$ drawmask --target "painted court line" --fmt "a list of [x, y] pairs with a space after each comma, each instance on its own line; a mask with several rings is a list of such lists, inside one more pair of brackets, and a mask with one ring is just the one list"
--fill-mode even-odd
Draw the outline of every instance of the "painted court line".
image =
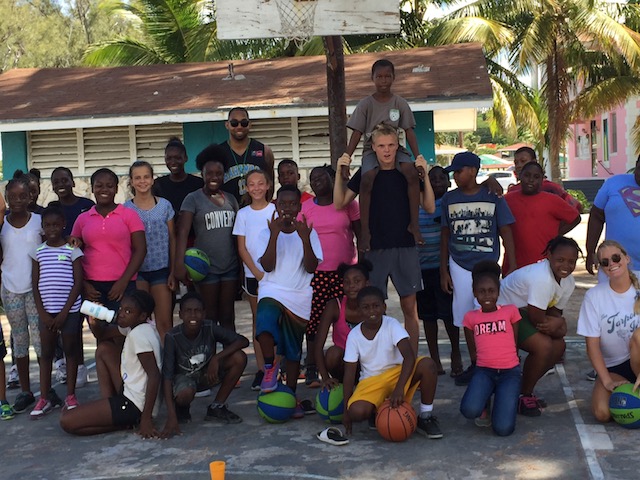
[[603, 450], [613, 450], [613, 445], [603, 425], [586, 425], [578, 408], [573, 391], [570, 385], [563, 364], [556, 364], [556, 369], [560, 378], [565, 396], [574, 420], [576, 428], [590, 473], [591, 478], [595, 480], [604, 480], [605, 476], [597, 458], [596, 449]]
[[[255, 476], [288, 479], [330, 480], [336, 480], [336, 477], [330, 477], [321, 475], [301, 473], [271, 472], [258, 472], [254, 470], [248, 471], [227, 469], [226, 473], [232, 475], [240, 475], [249, 478]], [[89, 477], [85, 476], [73, 478], [70, 480], [111, 480], [120, 479], [124, 477], [131, 478], [149, 478], [150, 472], [137, 472], [119, 472], [118, 474], [110, 475]], [[174, 471], [152, 471], [153, 476], [166, 476], [169, 478], [179, 478], [185, 476], [188, 478], [202, 478], [201, 476], [208, 474], [208, 470], [182, 470], [178, 472]]]

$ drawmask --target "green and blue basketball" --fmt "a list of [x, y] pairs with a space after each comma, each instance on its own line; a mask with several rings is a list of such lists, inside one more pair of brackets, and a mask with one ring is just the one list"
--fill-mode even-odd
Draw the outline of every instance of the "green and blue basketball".
[[293, 391], [285, 385], [278, 383], [276, 390], [268, 393], [262, 393], [258, 396], [257, 403], [257, 409], [260, 416], [270, 423], [282, 423], [287, 421], [293, 415], [297, 402], [296, 397]]
[[612, 417], [617, 423], [626, 428], [633, 429], [640, 428], [640, 395], [633, 391], [634, 384], [628, 383], [616, 387], [610, 397], [609, 404], [610, 412]]
[[327, 422], [337, 424], [342, 422], [344, 407], [344, 402], [343, 385], [339, 383], [339, 385], [331, 389], [324, 388], [319, 391], [316, 397], [316, 410], [319, 416]]
[[210, 266], [210, 262], [207, 254], [202, 250], [195, 248], [190, 248], [186, 250], [184, 260], [185, 266], [190, 278], [195, 282], [203, 280], [208, 274]]

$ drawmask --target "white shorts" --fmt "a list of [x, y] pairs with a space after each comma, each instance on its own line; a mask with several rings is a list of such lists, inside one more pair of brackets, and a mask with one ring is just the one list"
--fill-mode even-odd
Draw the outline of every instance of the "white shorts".
[[450, 256], [449, 259], [449, 270], [453, 285], [453, 302], [452, 309], [454, 326], [462, 328], [463, 324], [464, 315], [475, 308], [475, 298], [473, 294], [472, 279], [472, 273], [458, 265]]

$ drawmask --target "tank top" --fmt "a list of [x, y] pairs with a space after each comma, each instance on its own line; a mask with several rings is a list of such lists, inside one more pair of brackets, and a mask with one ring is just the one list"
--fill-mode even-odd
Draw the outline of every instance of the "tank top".
[[224, 182], [222, 189], [227, 192], [233, 194], [240, 203], [242, 197], [246, 192], [246, 176], [250, 171], [258, 169], [267, 170], [265, 145], [254, 139], [250, 139], [249, 145], [243, 154], [239, 155], [233, 151], [227, 140], [220, 145], [226, 151]]

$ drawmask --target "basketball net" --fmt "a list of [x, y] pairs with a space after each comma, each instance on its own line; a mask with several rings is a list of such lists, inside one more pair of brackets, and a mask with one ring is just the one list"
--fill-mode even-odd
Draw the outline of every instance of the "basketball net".
[[299, 49], [313, 36], [315, 12], [318, 0], [276, 0], [276, 5], [279, 13], [281, 24], [281, 32], [282, 36], [293, 40]]

